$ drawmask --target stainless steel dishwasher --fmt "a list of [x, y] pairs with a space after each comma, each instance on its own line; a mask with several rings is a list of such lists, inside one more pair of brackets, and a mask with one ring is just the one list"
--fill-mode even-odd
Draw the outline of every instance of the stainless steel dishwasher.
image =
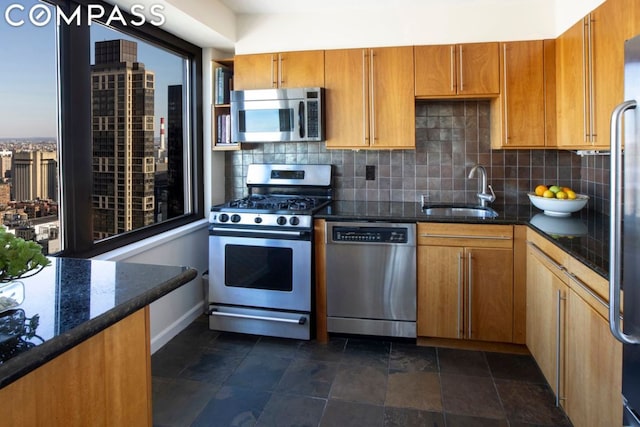
[[416, 338], [416, 225], [407, 223], [357, 222], [328, 222], [326, 226], [327, 327], [329, 332]]

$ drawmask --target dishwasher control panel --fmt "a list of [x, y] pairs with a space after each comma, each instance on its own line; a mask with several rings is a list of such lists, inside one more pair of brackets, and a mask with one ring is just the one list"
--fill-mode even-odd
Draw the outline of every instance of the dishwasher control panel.
[[333, 242], [351, 242], [374, 243], [383, 243], [406, 244], [408, 241], [408, 228], [362, 227], [337, 226], [333, 228], [332, 238]]

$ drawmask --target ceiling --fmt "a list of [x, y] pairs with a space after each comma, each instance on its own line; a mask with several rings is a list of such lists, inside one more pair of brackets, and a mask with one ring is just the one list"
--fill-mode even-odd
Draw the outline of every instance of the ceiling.
[[[326, 0], [319, 1], [315, 0], [221, 0], [219, 1], [237, 14], [272, 14], [314, 12], [333, 12], [337, 10], [344, 11], [382, 11], [387, 10], [391, 11], [401, 8], [418, 8], [430, 3], [435, 4], [441, 2], [441, 0]], [[450, 2], [460, 3], [481, 2], [488, 0], [447, 0]]]

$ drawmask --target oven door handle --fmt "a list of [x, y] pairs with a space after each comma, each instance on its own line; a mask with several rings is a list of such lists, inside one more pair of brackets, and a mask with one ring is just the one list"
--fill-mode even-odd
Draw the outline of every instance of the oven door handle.
[[272, 317], [251, 315], [245, 314], [240, 314], [223, 312], [219, 312], [213, 309], [208, 312], [209, 315], [216, 316], [237, 318], [241, 318], [255, 320], [274, 321], [272, 322], [289, 323], [303, 325], [306, 323], [306, 317], [302, 316], [298, 319], [287, 319]]
[[245, 235], [249, 235], [253, 234], [257, 235], [261, 234], [286, 236], [303, 237], [309, 231], [297, 231], [275, 230], [254, 229], [234, 228], [219, 228], [213, 227], [210, 230], [215, 236], [216, 232], [226, 235], [226, 233], [239, 233]]

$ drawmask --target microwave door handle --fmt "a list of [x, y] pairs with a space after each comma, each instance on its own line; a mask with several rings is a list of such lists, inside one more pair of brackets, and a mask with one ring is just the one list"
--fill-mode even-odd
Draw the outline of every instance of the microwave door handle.
[[305, 136], [305, 105], [303, 101], [300, 101], [299, 104], [298, 116], [299, 122], [299, 135], [302, 140]]

